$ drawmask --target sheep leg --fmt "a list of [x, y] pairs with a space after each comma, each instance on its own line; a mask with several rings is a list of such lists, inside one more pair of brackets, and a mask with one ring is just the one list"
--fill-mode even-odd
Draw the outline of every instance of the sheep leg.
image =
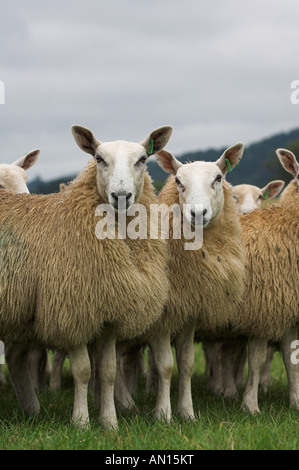
[[133, 395], [137, 393], [138, 383], [138, 369], [137, 371], [139, 356], [139, 351], [141, 351], [141, 348], [133, 348], [132, 349], [126, 348], [120, 356], [119, 361], [119, 365], [121, 370], [121, 374], [123, 379], [130, 394]]
[[298, 340], [298, 327], [292, 327], [289, 331], [285, 333], [280, 343], [280, 347], [282, 352], [284, 362], [286, 369], [288, 379], [289, 393], [289, 399], [290, 407], [294, 408], [299, 410], [299, 373], [298, 369], [299, 365], [292, 362], [292, 354], [291, 343], [296, 340]]
[[116, 357], [116, 337], [113, 329], [107, 329], [99, 341], [97, 341], [97, 350], [98, 368], [100, 383], [100, 418], [101, 422], [105, 427], [114, 428], [118, 428], [114, 399], [114, 390], [116, 375], [117, 364]]
[[221, 359], [223, 363], [223, 397], [227, 399], [233, 399], [237, 398], [237, 387], [235, 379], [236, 375], [238, 359], [239, 355], [239, 345], [234, 344], [226, 345], [224, 342], [222, 353], [223, 355]]
[[31, 379], [34, 388], [37, 392], [41, 390], [46, 390], [47, 386], [47, 376], [46, 372], [47, 360], [48, 359], [47, 354], [47, 350], [43, 347], [37, 346], [30, 349], [29, 354], [29, 367]]
[[40, 409], [40, 405], [31, 382], [28, 357], [30, 347], [29, 345], [17, 344], [6, 347], [6, 360], [8, 367], [14, 386], [20, 404], [29, 416], [33, 416], [39, 413]]
[[142, 378], [146, 379], [147, 375], [147, 371], [145, 359], [145, 347], [143, 347], [139, 350], [137, 358], [137, 372]]
[[128, 389], [123, 377], [122, 366], [121, 368], [123, 356], [117, 347], [117, 365], [115, 383], [114, 394], [115, 398], [121, 407], [128, 410], [136, 408], [136, 406], [129, 390]]
[[194, 340], [195, 326], [191, 325], [183, 329], [176, 337], [174, 343], [179, 376], [178, 387], [178, 395], [177, 414], [185, 419], [195, 419], [191, 390], [191, 380], [194, 364]]
[[210, 356], [209, 343], [206, 343], [204, 340], [202, 343], [203, 351], [205, 359], [205, 371], [204, 373], [208, 380], [211, 374], [211, 363]]
[[0, 386], [8, 385], [7, 384], [7, 382], [5, 377], [3, 367], [1, 363], [0, 365]]
[[260, 385], [265, 394], [268, 390], [269, 389], [270, 383], [271, 373], [270, 375], [271, 364], [273, 356], [273, 348], [268, 346], [267, 350], [267, 354], [266, 363], [262, 373], [260, 381]]
[[152, 352], [150, 346], [148, 349], [148, 372], [146, 380], [146, 390], [148, 394], [156, 394], [157, 390], [157, 384], [158, 380], [157, 376], [157, 372]]
[[247, 359], [247, 344], [246, 344], [243, 346], [242, 353], [240, 349], [240, 354], [238, 367], [236, 375], [236, 384], [238, 388], [243, 388], [245, 385], [244, 371]]
[[82, 345], [78, 347], [70, 350], [69, 349], [68, 354], [70, 361], [72, 372], [74, 378], [75, 390], [74, 406], [73, 411], [73, 415], [72, 419], [75, 424], [81, 426], [86, 426], [89, 422], [89, 418], [87, 397], [88, 393], [88, 385], [90, 378], [91, 371], [90, 362], [86, 345]]
[[158, 377], [158, 385], [156, 405], [156, 409], [155, 413], [158, 420], [163, 421], [170, 422], [171, 418], [171, 412], [170, 391], [171, 379], [173, 371], [173, 356], [171, 348], [170, 334], [166, 334], [164, 335], [157, 335], [151, 338], [149, 342], [153, 355]]
[[210, 391], [216, 395], [221, 395], [224, 391], [223, 376], [223, 372], [222, 349], [222, 342], [216, 341], [212, 343], [208, 342], [204, 345], [209, 358], [210, 368], [210, 375], [208, 381], [207, 387]]
[[[229, 342], [228, 344], [224, 343], [223, 346], [224, 370], [223, 378], [224, 386], [224, 390], [223, 394], [224, 398], [228, 398], [233, 399], [237, 398], [238, 392], [237, 377], [240, 370], [241, 360], [244, 356], [243, 354], [246, 349], [246, 343], [244, 339], [239, 338]], [[244, 378], [244, 361], [243, 365], [242, 374]], [[245, 356], [245, 362], [246, 360], [246, 354]]]
[[54, 391], [58, 391], [61, 387], [62, 375], [63, 366], [66, 355], [64, 352], [60, 351], [55, 351], [53, 357], [52, 369], [50, 377], [50, 389]]
[[131, 395], [136, 395], [138, 387], [138, 379], [139, 375], [145, 378], [146, 376], [146, 370], [144, 354], [144, 347], [137, 347], [128, 352], [121, 357], [121, 368], [124, 379], [128, 390]]
[[266, 361], [267, 347], [267, 342], [265, 339], [259, 338], [254, 337], [248, 341], [248, 364], [249, 368], [247, 381], [242, 403], [242, 409], [247, 409], [253, 414], [260, 413], [258, 402], [258, 392], [260, 377]]

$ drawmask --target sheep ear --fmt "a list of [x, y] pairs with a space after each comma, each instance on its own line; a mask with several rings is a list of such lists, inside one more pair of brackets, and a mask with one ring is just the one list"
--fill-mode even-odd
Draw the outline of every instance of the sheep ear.
[[225, 150], [221, 157], [216, 161], [216, 163], [219, 167], [223, 174], [225, 175], [238, 165], [243, 155], [244, 150], [244, 146], [242, 143], [238, 143], [234, 145]]
[[101, 142], [97, 140], [93, 134], [89, 129], [82, 126], [77, 125], [73, 125], [71, 129], [75, 140], [78, 145], [83, 151], [92, 155], [93, 156], [95, 155], [97, 147], [101, 144]]
[[139, 143], [145, 147], [146, 151], [149, 156], [159, 152], [160, 151], [165, 147], [169, 140], [172, 133], [172, 127], [170, 126], [165, 126], [157, 129], [152, 132], [151, 133], [145, 140]]
[[183, 164], [176, 159], [170, 152], [163, 150], [159, 152], [154, 156], [159, 166], [165, 171], [174, 175], [176, 174], [178, 170]]
[[261, 189], [263, 196], [266, 199], [271, 199], [275, 197], [280, 193], [283, 188], [285, 184], [285, 182], [281, 180], [276, 180], [268, 183], [265, 187]]
[[14, 162], [13, 163], [13, 164], [18, 166], [24, 169], [24, 170], [28, 170], [29, 168], [35, 164], [39, 157], [40, 153], [40, 149], [36, 149], [30, 152], [29, 152], [25, 155]]
[[280, 148], [276, 150], [276, 153], [284, 169], [290, 173], [295, 177], [297, 174], [299, 169], [299, 165], [294, 154], [290, 151], [285, 149]]

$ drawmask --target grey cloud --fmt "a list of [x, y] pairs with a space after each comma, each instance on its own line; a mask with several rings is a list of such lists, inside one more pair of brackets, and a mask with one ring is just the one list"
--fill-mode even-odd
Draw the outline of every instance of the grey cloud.
[[0, 106], [0, 160], [5, 161], [36, 147], [43, 147], [39, 163], [31, 171], [32, 176], [39, 174], [45, 178], [74, 173], [81, 169], [87, 158], [76, 147], [71, 135], [70, 126], [75, 123], [90, 127], [99, 138], [106, 141], [115, 139], [142, 140], [152, 129], [165, 124], [173, 125], [174, 131], [168, 147], [177, 154], [194, 149], [229, 145], [240, 140], [248, 142], [298, 126], [298, 108], [290, 103], [290, 82], [299, 79], [296, 62], [298, 55], [298, 21], [299, 5], [290, 0], [256, 1], [216, 0], [212, 2], [168, 0], [145, 2], [130, 0], [123, 2], [119, 0], [74, 0], [70, 2], [16, 1], [3, 4], [0, 22], [1, 79], [6, 84], [6, 104]]

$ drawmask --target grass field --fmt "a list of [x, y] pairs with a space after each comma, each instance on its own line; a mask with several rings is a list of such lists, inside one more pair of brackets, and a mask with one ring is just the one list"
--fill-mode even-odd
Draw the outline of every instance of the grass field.
[[[103, 430], [98, 423], [98, 413], [90, 396], [90, 404], [91, 426], [87, 429], [78, 429], [70, 424], [73, 400], [73, 383], [68, 363], [66, 363], [63, 376], [63, 385], [61, 391], [53, 393], [49, 391], [39, 394], [41, 412], [38, 417], [28, 419], [19, 408], [12, 386], [0, 388], [0, 449], [55, 449], [142, 450], [154, 450], [247, 449], [299, 449], [298, 413], [288, 408], [288, 399], [286, 378], [280, 353], [275, 353], [272, 369], [272, 382], [268, 395], [260, 394], [260, 407], [262, 412], [260, 416], [254, 417], [240, 410], [240, 401], [236, 402], [225, 401], [214, 396], [206, 390], [206, 380], [204, 374], [204, 360], [200, 344], [196, 346], [196, 364], [193, 380], [194, 407], [197, 414], [200, 410], [201, 418], [194, 422], [184, 422], [175, 417], [170, 425], [156, 422], [153, 414], [155, 398], [144, 393], [144, 382], [141, 381], [136, 401], [139, 408], [139, 414], [118, 411], [119, 427], [118, 432]], [[174, 412], [176, 404], [177, 374], [175, 372], [172, 385], [172, 400]]]

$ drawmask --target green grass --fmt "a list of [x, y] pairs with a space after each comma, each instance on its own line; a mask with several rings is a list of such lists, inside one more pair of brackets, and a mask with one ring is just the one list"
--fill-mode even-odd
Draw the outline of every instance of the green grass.
[[[244, 449], [299, 449], [298, 420], [298, 413], [288, 408], [287, 384], [283, 365], [280, 355], [275, 353], [272, 368], [272, 382], [268, 395], [260, 394], [260, 407], [262, 412], [260, 416], [254, 417], [240, 410], [240, 401], [226, 401], [213, 395], [206, 390], [206, 380], [204, 374], [204, 360], [200, 344], [196, 346], [196, 364], [192, 385], [195, 411], [202, 416], [194, 422], [185, 422], [175, 417], [170, 425], [157, 422], [154, 417], [155, 398], [146, 394], [144, 390], [144, 381], [140, 383], [136, 402], [140, 410], [137, 416], [134, 412], [122, 412], [118, 410], [119, 428], [118, 432], [104, 430], [98, 423], [98, 412], [93, 403], [93, 399], [89, 397], [91, 424], [88, 429], [79, 429], [70, 423], [73, 403], [73, 387], [72, 378], [68, 366], [64, 370], [62, 389], [58, 392], [44, 392], [39, 395], [41, 411], [38, 417], [28, 419], [21, 411], [11, 385], [0, 388], [0, 449], [64, 449], [139, 450], [143, 449], [154, 450]], [[177, 373], [175, 372], [172, 384], [172, 405], [175, 412], [177, 393]]]

